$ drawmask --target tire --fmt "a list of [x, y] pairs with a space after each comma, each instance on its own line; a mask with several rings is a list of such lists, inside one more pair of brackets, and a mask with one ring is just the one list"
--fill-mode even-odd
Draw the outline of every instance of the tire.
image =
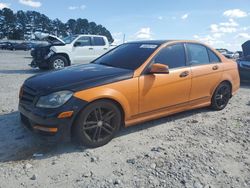
[[94, 148], [102, 146], [106, 144], [113, 139], [116, 134], [119, 130], [121, 125], [122, 118], [121, 117], [121, 112], [117, 105], [110, 101], [106, 100], [101, 100], [89, 104], [88, 106], [81, 111], [76, 120], [72, 128], [72, 137], [73, 141], [82, 146], [85, 146], [90, 148]]
[[67, 66], [69, 66], [69, 62], [68, 62], [67, 58], [64, 58], [66, 57], [59, 55], [55, 55], [57, 56], [52, 57], [49, 64], [49, 69], [58, 70], [56, 69], [61, 69]]
[[221, 110], [223, 110], [227, 105], [230, 99], [232, 94], [232, 90], [230, 84], [226, 82], [222, 82], [216, 89], [213, 95], [211, 102], [211, 108], [218, 111]]

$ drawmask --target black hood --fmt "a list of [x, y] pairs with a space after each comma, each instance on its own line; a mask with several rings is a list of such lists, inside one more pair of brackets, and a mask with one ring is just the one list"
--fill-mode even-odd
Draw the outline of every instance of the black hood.
[[65, 90], [77, 91], [106, 84], [132, 78], [133, 76], [133, 71], [131, 70], [123, 69], [112, 67], [96, 64], [85, 64], [83, 65], [73, 66], [60, 70], [36, 75], [28, 79], [23, 84], [27, 86], [40, 93], [44, 94], [54, 92], [54, 91]]

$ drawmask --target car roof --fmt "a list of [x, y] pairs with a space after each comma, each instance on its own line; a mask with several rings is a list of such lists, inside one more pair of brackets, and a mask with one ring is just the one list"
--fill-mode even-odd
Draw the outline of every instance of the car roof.
[[188, 43], [192, 43], [204, 45], [203, 43], [198, 41], [192, 40], [144, 40], [140, 41], [136, 41], [128, 42], [126, 43], [142, 44], [151, 44], [160, 45], [165, 44], [171, 42], [177, 42]]
[[168, 42], [173, 41], [174, 40], [142, 40], [144, 41], [139, 41], [127, 42], [127, 43], [142, 44], [154, 44], [161, 45]]
[[87, 34], [77, 34], [79, 35], [75, 35], [73, 36], [80, 37], [84, 36], [95, 37], [107, 37], [103, 35], [99, 35]]

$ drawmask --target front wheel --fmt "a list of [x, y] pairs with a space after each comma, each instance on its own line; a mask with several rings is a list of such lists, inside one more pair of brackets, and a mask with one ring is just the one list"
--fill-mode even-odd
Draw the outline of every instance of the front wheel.
[[220, 84], [216, 89], [213, 95], [211, 103], [211, 108], [215, 110], [221, 110], [225, 108], [229, 101], [231, 97], [231, 88], [230, 84], [229, 84], [225, 82], [224, 82]]
[[73, 133], [72, 137], [78, 144], [93, 148], [102, 146], [106, 144], [113, 139], [115, 135], [118, 131], [121, 125], [121, 113], [117, 105], [110, 101], [106, 100], [102, 100], [91, 103], [81, 112], [73, 126]]
[[55, 55], [57, 56], [52, 57], [49, 64], [49, 68], [51, 69], [58, 70], [56, 69], [61, 69], [69, 65], [69, 63], [67, 59], [68, 58], [64, 58], [66, 57], [59, 55]]

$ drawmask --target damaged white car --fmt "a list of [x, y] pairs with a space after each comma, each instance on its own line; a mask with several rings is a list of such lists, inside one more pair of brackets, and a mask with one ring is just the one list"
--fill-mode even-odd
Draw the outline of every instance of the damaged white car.
[[63, 39], [57, 37], [52, 35], [40, 33], [36, 33], [36, 37], [42, 40], [45, 40], [50, 44], [37, 47], [31, 51], [31, 55], [33, 56], [33, 60], [30, 65], [32, 68], [38, 67], [41, 69], [60, 69], [73, 64], [82, 63], [88, 63], [93, 60], [110, 50], [110, 46], [108, 40], [105, 36], [95, 35], [75, 35], [69, 36]]

